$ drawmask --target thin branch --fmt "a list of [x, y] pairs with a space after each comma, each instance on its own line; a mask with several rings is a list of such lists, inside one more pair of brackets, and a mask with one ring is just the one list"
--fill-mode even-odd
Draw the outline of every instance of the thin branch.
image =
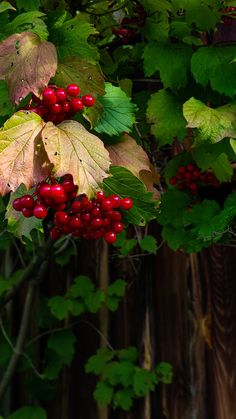
[[24, 345], [27, 333], [29, 320], [30, 320], [31, 314], [32, 305], [36, 287], [34, 283], [30, 283], [28, 289], [26, 297], [22, 319], [18, 336], [14, 350], [13, 354], [0, 384], [0, 401], [1, 401], [9, 385], [17, 367], [18, 362], [23, 350]]

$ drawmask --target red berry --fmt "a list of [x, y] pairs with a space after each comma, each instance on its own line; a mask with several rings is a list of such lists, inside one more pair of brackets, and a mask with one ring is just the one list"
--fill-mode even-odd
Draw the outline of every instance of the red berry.
[[68, 214], [64, 211], [57, 211], [55, 214], [55, 223], [59, 225], [63, 225], [68, 223], [69, 222], [69, 218]]
[[112, 230], [116, 233], [120, 233], [123, 229], [123, 224], [119, 222], [114, 222], [112, 225]]
[[106, 233], [104, 237], [105, 241], [109, 244], [111, 244], [115, 242], [116, 240], [116, 236], [115, 232], [111, 231], [110, 231]]
[[66, 113], [70, 111], [71, 107], [70, 109], [70, 103], [68, 102], [64, 102], [62, 105], [62, 111]]
[[193, 171], [193, 176], [196, 176], [194, 177], [199, 178], [201, 175], [201, 171], [197, 169]]
[[62, 195], [60, 194], [64, 194], [64, 191], [62, 186], [58, 184], [54, 184], [50, 186], [50, 197], [53, 199], [57, 198], [55, 197]]
[[193, 171], [195, 170], [196, 166], [193, 164], [188, 164], [187, 167], [188, 171], [192, 172]]
[[51, 197], [51, 185], [50, 185], [46, 183], [41, 185], [40, 186], [38, 192], [40, 196], [45, 197], [49, 197], [47, 198]]
[[180, 166], [178, 170], [179, 173], [181, 174], [185, 174], [186, 170], [187, 169], [183, 166]]
[[73, 98], [70, 102], [70, 109], [75, 112], [78, 112], [82, 110], [84, 105], [83, 104], [82, 100], [78, 98]]
[[81, 219], [78, 216], [74, 216], [71, 218], [70, 225], [73, 229], [78, 229], [76, 228], [80, 227], [81, 223]]
[[68, 94], [73, 97], [79, 96], [77, 95], [80, 93], [80, 89], [78, 85], [76, 84], [69, 84], [66, 89], [67, 93]]
[[84, 221], [90, 221], [91, 217], [90, 213], [88, 212], [84, 213], [82, 213], [81, 216], [81, 220]]
[[94, 228], [101, 228], [99, 227], [103, 226], [103, 222], [102, 218], [100, 218], [96, 217], [98, 218], [93, 218], [91, 224]]
[[82, 208], [82, 204], [81, 201], [74, 201], [71, 206], [71, 208], [72, 212], [76, 214], [76, 213], [80, 212]]
[[33, 210], [28, 208], [22, 208], [22, 213], [24, 217], [28, 218], [32, 216], [33, 214]]
[[51, 105], [56, 103], [57, 99], [56, 95], [53, 89], [49, 87], [46, 87], [43, 92], [43, 96], [44, 102]]
[[63, 176], [63, 181], [66, 180], [72, 181], [73, 183], [73, 176], [70, 174], [68, 173]]
[[177, 180], [176, 177], [171, 177], [169, 180], [169, 184], [173, 186], [177, 184]]
[[197, 190], [198, 187], [196, 183], [192, 183], [189, 185], [189, 189], [193, 190], [191, 191]]
[[61, 186], [62, 186], [65, 193], [70, 193], [74, 192], [74, 188], [75, 186], [73, 182], [74, 181], [68, 180], [63, 180]]
[[184, 179], [190, 180], [192, 177], [192, 173], [190, 172], [186, 172], [184, 177], [186, 178]]
[[113, 208], [118, 208], [120, 206], [121, 202], [121, 198], [117, 195], [113, 194], [115, 195], [111, 195], [110, 198], [113, 204]]
[[97, 200], [101, 202], [105, 197], [105, 195], [103, 191], [98, 191], [96, 195]]
[[21, 199], [21, 203], [22, 207], [31, 209], [34, 208], [35, 203], [34, 199], [32, 195], [23, 195]]
[[55, 227], [51, 229], [49, 235], [50, 233], [50, 237], [54, 240], [58, 240], [61, 236], [61, 234], [60, 230], [59, 230]]
[[50, 109], [53, 115], [54, 114], [59, 114], [61, 112], [62, 108], [60, 104], [58, 103], [56, 103], [52, 105]]
[[104, 211], [108, 211], [112, 209], [113, 207], [113, 203], [111, 199], [107, 198], [106, 198], [104, 199], [103, 199], [101, 203], [101, 207]]
[[132, 208], [133, 204], [133, 203], [132, 199], [127, 197], [128, 198], [124, 198], [121, 200], [121, 204], [120, 207], [124, 210], [128, 210]]
[[185, 177], [183, 176], [185, 175], [177, 173], [176, 177], [178, 181], [179, 180], [181, 180]]
[[94, 207], [91, 212], [91, 215], [94, 217], [99, 217], [101, 215], [101, 211], [99, 207]]
[[47, 215], [47, 210], [45, 206], [41, 205], [36, 205], [33, 210], [33, 214], [36, 218], [40, 219], [44, 219]]
[[94, 97], [90, 95], [84, 95], [82, 98], [83, 105], [87, 107], [92, 107], [94, 105], [95, 101]]
[[104, 218], [103, 219], [103, 227], [106, 228], [110, 226], [110, 218], [106, 217]]
[[14, 200], [12, 204], [13, 208], [17, 211], [21, 211], [22, 209], [22, 203], [21, 198], [18, 198], [14, 199]]
[[106, 217], [113, 221], [121, 221], [122, 217], [122, 215], [119, 211], [115, 210], [112, 210], [105, 213]]
[[57, 88], [55, 93], [57, 98], [57, 102], [62, 103], [66, 101], [67, 99], [67, 95], [65, 89], [61, 88]]

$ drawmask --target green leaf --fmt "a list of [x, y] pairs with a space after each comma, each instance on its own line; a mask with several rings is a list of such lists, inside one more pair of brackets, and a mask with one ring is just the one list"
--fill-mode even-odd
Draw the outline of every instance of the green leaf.
[[199, 29], [203, 30], [207, 30], [215, 28], [216, 24], [220, 21], [221, 15], [219, 8], [219, 2], [214, 0], [201, 0], [203, 1], [195, 0], [185, 0], [186, 8], [186, 20], [188, 24], [195, 23]]
[[7, 419], [47, 419], [47, 415], [45, 410], [42, 408], [38, 406], [24, 406], [8, 416]]
[[24, 237], [29, 238], [27, 239], [32, 240], [31, 233], [34, 229], [38, 230], [42, 229], [42, 221], [34, 217], [26, 218], [21, 213], [14, 210], [12, 206], [13, 200], [26, 194], [31, 192], [27, 191], [24, 185], [20, 185], [17, 190], [13, 193], [11, 193], [9, 202], [7, 206], [5, 217], [7, 220], [8, 231], [12, 233], [15, 236], [21, 239]]
[[142, 397], [146, 395], [149, 391], [154, 389], [155, 385], [155, 377], [154, 373], [143, 368], [137, 367], [136, 368], [136, 372], [135, 370], [133, 389], [137, 397]]
[[9, 35], [24, 32], [31, 32], [37, 34], [40, 38], [44, 40], [48, 38], [48, 32], [47, 27], [44, 21], [41, 19], [39, 19], [46, 15], [45, 14], [41, 12], [37, 11], [33, 10], [35, 11], [31, 11], [24, 13], [19, 14], [19, 15], [4, 27], [4, 34]]
[[50, 298], [48, 302], [48, 306], [50, 307], [51, 312], [53, 315], [55, 317], [60, 320], [64, 319], [67, 317], [68, 313], [71, 309], [73, 310], [71, 301], [62, 296], [55, 296], [51, 298]]
[[166, 192], [163, 196], [161, 204], [161, 211], [158, 217], [159, 223], [163, 225], [167, 224], [171, 224], [176, 227], [182, 226], [183, 222], [183, 210], [188, 207], [191, 201], [191, 197], [188, 195], [186, 193], [174, 190]]
[[67, 57], [78, 56], [86, 59], [92, 62], [96, 61], [99, 57], [97, 47], [88, 41], [89, 36], [97, 33], [96, 29], [89, 23], [81, 19], [80, 15], [66, 21], [59, 27], [54, 28], [51, 35], [52, 42], [56, 45], [58, 53], [60, 59]]
[[131, 346], [127, 348], [119, 350], [117, 355], [120, 360], [128, 361], [134, 364], [136, 362], [137, 362], [139, 355], [139, 353], [136, 347]]
[[80, 297], [83, 299], [84, 299], [89, 295], [93, 293], [94, 289], [95, 288], [93, 283], [90, 278], [86, 276], [80, 275], [74, 279], [74, 282], [71, 286], [68, 292], [68, 296], [75, 298]]
[[235, 46], [227, 46], [227, 45], [222, 48], [221, 46], [212, 46], [200, 48], [193, 54], [192, 58], [191, 67], [193, 75], [196, 81], [204, 86], [209, 82], [213, 90], [231, 97], [235, 96], [236, 90], [236, 63], [234, 60], [236, 52]]
[[175, 137], [181, 140], [186, 136], [187, 132], [186, 126], [186, 122], [183, 116], [182, 110], [182, 106], [175, 96], [163, 89], [162, 89], [152, 95], [148, 103], [147, 113], [147, 117], [150, 123], [152, 123], [151, 129], [151, 133], [156, 137], [160, 146], [170, 143], [172, 143]]
[[90, 294], [85, 297], [84, 302], [87, 308], [91, 313], [95, 313], [101, 308], [102, 304], [105, 300], [105, 294], [102, 290], [98, 290], [95, 292]]
[[165, 88], [169, 87], [175, 90], [185, 86], [187, 81], [187, 74], [190, 67], [190, 59], [192, 54], [192, 50], [189, 46], [182, 44], [168, 44], [148, 43], [145, 48], [143, 56], [144, 60], [144, 67], [145, 75], [149, 77], [159, 71], [161, 80]]
[[16, 5], [18, 10], [32, 11], [38, 10], [40, 5], [40, 0], [32, 0], [28, 1], [22, 0], [16, 0]]
[[109, 83], [105, 83], [105, 95], [101, 97], [100, 101], [103, 107], [103, 111], [99, 120], [95, 127], [95, 131], [99, 133], [105, 133], [111, 136], [116, 135], [122, 134], [124, 132], [130, 132], [135, 121], [135, 113], [136, 107], [131, 101], [131, 100], [120, 87], [116, 87]]
[[121, 279], [119, 279], [115, 281], [108, 287], [107, 294], [110, 296], [115, 296], [120, 297], [124, 296], [126, 290], [127, 282]]
[[120, 382], [120, 375], [119, 373], [120, 363], [116, 361], [112, 361], [107, 364], [104, 369], [102, 375], [103, 380], [109, 383], [110, 385], [114, 387], [118, 385]]
[[146, 235], [140, 242], [139, 244], [140, 244], [141, 249], [150, 253], [156, 254], [157, 250], [157, 242], [156, 238], [150, 235]]
[[13, 11], [17, 10], [7, 1], [1, 1], [0, 6], [0, 13], [2, 13], [8, 10], [15, 10]]
[[70, 300], [70, 306], [69, 310], [73, 316], [78, 316], [84, 312], [85, 310], [85, 306], [83, 302], [75, 300]]
[[225, 107], [222, 107], [217, 109], [213, 109], [207, 106], [202, 102], [192, 97], [191, 99], [184, 103], [183, 108], [184, 117], [185, 117], [188, 123], [188, 127], [193, 128], [198, 128], [199, 133], [197, 139], [200, 142], [207, 141], [213, 143], [217, 142], [221, 140], [226, 137], [232, 137], [236, 136], [236, 131], [232, 123], [232, 111], [227, 111]]
[[113, 312], [115, 312], [118, 308], [120, 300], [118, 297], [114, 296], [108, 296], [106, 299], [106, 305], [109, 310]]
[[211, 146], [206, 147], [201, 146], [197, 147], [194, 153], [194, 158], [198, 166], [204, 171], [211, 168], [219, 181], [224, 182], [230, 182], [233, 174], [233, 169], [228, 157], [226, 153], [220, 153], [221, 150], [215, 149]]
[[13, 107], [11, 103], [10, 103], [8, 91], [7, 86], [5, 81], [1, 80], [0, 81], [0, 96], [1, 100], [0, 105], [0, 115], [3, 116], [10, 116], [13, 112]]
[[107, 383], [102, 381], [98, 383], [95, 390], [93, 394], [96, 401], [98, 401], [99, 405], [104, 406], [108, 405], [111, 403], [114, 391], [112, 386], [111, 386]]
[[204, 200], [199, 204], [195, 204], [191, 209], [191, 211], [185, 211], [184, 216], [184, 221], [185, 225], [187, 225], [192, 224], [197, 226], [203, 224], [209, 224], [211, 221], [213, 216], [219, 213], [220, 209], [220, 206], [213, 200]]
[[48, 341], [47, 345], [49, 349], [53, 350], [62, 360], [66, 365], [70, 365], [71, 362], [73, 358], [75, 351], [74, 344], [75, 346], [76, 338], [74, 334], [73, 334], [71, 330], [64, 330], [62, 331], [53, 333], [49, 338]]
[[110, 171], [112, 176], [104, 180], [103, 185], [104, 190], [108, 194], [118, 194], [121, 198], [129, 196], [133, 201], [133, 206], [127, 213], [127, 218], [128, 222], [139, 225], [144, 225], [152, 219], [156, 218], [156, 204], [153, 200], [152, 193], [148, 192], [145, 187], [143, 183], [128, 170], [124, 168], [120, 167], [113, 166]]
[[103, 371], [108, 362], [112, 360], [115, 356], [115, 352], [107, 348], [102, 348], [97, 351], [97, 353], [89, 358], [85, 366], [85, 369], [86, 373], [93, 373], [97, 375], [100, 375]]
[[114, 407], [119, 407], [122, 409], [126, 411], [130, 410], [133, 404], [133, 400], [134, 396], [133, 391], [130, 389], [123, 389], [115, 392], [114, 397], [113, 404], [114, 402]]
[[172, 365], [166, 362], [161, 362], [156, 366], [155, 371], [158, 377], [158, 380], [165, 384], [169, 384], [172, 383], [173, 379], [173, 369]]
[[63, 362], [60, 356], [58, 355], [53, 351], [48, 351], [47, 356], [47, 363], [46, 367], [43, 372], [43, 375], [46, 379], [50, 380], [54, 380], [58, 378], [61, 370], [63, 367]]

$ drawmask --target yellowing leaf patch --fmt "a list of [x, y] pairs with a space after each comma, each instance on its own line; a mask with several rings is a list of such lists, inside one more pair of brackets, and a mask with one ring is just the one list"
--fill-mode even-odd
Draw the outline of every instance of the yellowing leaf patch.
[[10, 98], [12, 102], [18, 104], [21, 99], [31, 92], [38, 95], [49, 81], [55, 74], [57, 66], [57, 55], [55, 46], [51, 43], [46, 41], [41, 41], [39, 36], [37, 34], [29, 32], [22, 32], [22, 33], [12, 35], [0, 43], [0, 79], [6, 81], [9, 89]]
[[108, 177], [108, 172], [110, 164], [109, 153], [105, 148], [102, 141], [97, 137], [89, 132], [79, 122], [70, 120], [71, 121], [65, 121], [55, 127], [51, 122], [46, 124], [42, 132], [42, 137], [45, 149], [50, 160], [54, 165], [54, 175], [60, 177], [67, 173], [71, 173], [74, 179], [75, 184], [79, 185], [78, 194], [84, 193], [91, 197], [105, 178]]
[[4, 195], [6, 193], [10, 191], [15, 191], [20, 184], [23, 183], [27, 189], [35, 183], [41, 181], [50, 173], [51, 167], [39, 136], [44, 124], [41, 118], [33, 112], [23, 111], [19, 111], [8, 120], [0, 131], [0, 194]]

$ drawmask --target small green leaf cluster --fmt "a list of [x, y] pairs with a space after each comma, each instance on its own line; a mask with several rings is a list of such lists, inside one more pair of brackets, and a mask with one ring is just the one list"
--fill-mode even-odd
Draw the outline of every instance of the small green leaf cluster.
[[114, 408], [120, 408], [124, 410], [130, 410], [133, 404], [135, 399], [146, 396], [149, 391], [154, 391], [157, 384], [161, 383], [168, 384], [172, 382], [172, 368], [170, 364], [163, 362], [157, 365], [152, 371], [138, 366], [139, 353], [135, 347], [130, 347], [126, 349], [114, 350], [106, 348], [99, 349], [96, 354], [89, 358], [85, 366], [86, 372], [101, 376], [97, 384], [94, 393], [95, 398], [101, 406], [111, 405]]
[[115, 311], [118, 307], [121, 297], [125, 296], [126, 282], [121, 279], [114, 281], [108, 288], [106, 292], [96, 288], [90, 278], [80, 275], [74, 279], [74, 281], [64, 296], [57, 295], [49, 299], [48, 304], [49, 307], [53, 316], [60, 320], [64, 319], [70, 314], [73, 316], [78, 316], [85, 312], [95, 313], [105, 304], [111, 311]]

